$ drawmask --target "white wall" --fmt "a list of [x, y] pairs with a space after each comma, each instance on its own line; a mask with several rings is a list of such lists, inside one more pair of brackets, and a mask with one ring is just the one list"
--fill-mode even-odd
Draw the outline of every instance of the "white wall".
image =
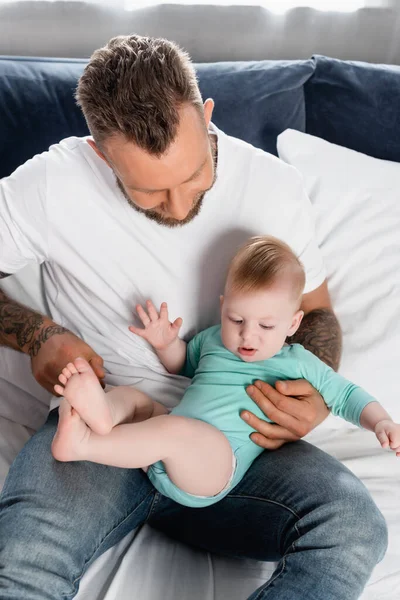
[[195, 61], [305, 58], [317, 53], [344, 59], [400, 64], [400, 0], [390, 0], [392, 7], [380, 8], [367, 8], [345, 13], [328, 13], [305, 8], [294, 9], [281, 15], [271, 13], [260, 7], [164, 5], [130, 11], [103, 7], [83, 2], [29, 2], [0, 3], [0, 54], [36, 56], [87, 57], [114, 35], [133, 33], [165, 37], [175, 40], [187, 49]]

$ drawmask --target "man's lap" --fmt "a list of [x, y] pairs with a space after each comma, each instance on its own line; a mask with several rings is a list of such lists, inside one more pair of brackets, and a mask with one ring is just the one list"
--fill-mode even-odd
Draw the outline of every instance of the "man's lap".
[[[152, 526], [183, 542], [218, 554], [266, 561], [277, 560], [297, 545], [300, 550], [303, 538], [308, 548], [324, 548], [327, 539], [332, 540], [332, 547], [343, 548], [343, 542], [338, 533], [342, 524], [350, 535], [360, 516], [369, 513], [375, 529], [377, 520], [371, 499], [361, 483], [337, 461], [311, 445], [301, 441], [284, 446], [278, 451], [261, 453], [238, 486], [220, 502], [210, 507], [199, 509], [188, 509], [156, 493], [143, 470], [119, 469], [91, 463], [59, 463], [51, 457], [50, 448], [58, 417], [57, 410], [51, 412], [48, 421], [29, 441], [14, 462], [0, 499], [0, 553], [2, 562], [10, 579], [37, 591], [32, 597], [42, 599], [43, 585], [52, 589], [51, 597], [72, 597], [77, 591], [81, 577], [95, 559], [146, 521]], [[359, 541], [367, 553], [373, 529]], [[345, 562], [354, 549], [345, 543], [346, 552], [339, 552]], [[336, 571], [337, 565], [332, 564], [330, 569]], [[379, 523], [379, 533], [384, 531]], [[316, 524], [315, 513], [320, 522]]]
[[[132, 529], [147, 520], [151, 525], [185, 542], [219, 553], [252, 557], [264, 560], [276, 560], [280, 556], [279, 531], [285, 530], [299, 520], [312, 504], [319, 505], [332, 500], [342, 484], [367, 495], [361, 483], [335, 459], [305, 442], [289, 444], [274, 452], [264, 452], [253, 464], [243, 479], [224, 500], [210, 507], [199, 509], [188, 509], [156, 493], [149, 481], [141, 470], [120, 469], [89, 463], [57, 463], [50, 454], [50, 445], [56, 426], [57, 410], [51, 412], [47, 423], [25, 446], [13, 465], [2, 496], [3, 502], [11, 493], [13, 497], [40, 492], [42, 506], [62, 519], [67, 511], [70, 516], [63, 535], [68, 535], [68, 527], [73, 538], [75, 529], [84, 521], [88, 537], [92, 534], [96, 541], [87, 548], [95, 556], [99, 545], [107, 538], [105, 549], [120, 539]], [[268, 517], [268, 528], [264, 530], [262, 524]], [[268, 557], [264, 553], [268, 547]]]
[[153, 504], [148, 521], [152, 526], [183, 542], [220, 554], [245, 557], [271, 561], [279, 560], [284, 552], [283, 541], [290, 530], [296, 536], [296, 525], [309, 513], [320, 506], [331, 505], [337, 500], [342, 507], [347, 498], [349, 503], [365, 502], [365, 507], [373, 503], [363, 484], [345, 467], [335, 459], [307, 442], [300, 441], [286, 445], [274, 452], [265, 451], [256, 459], [240, 483], [222, 500], [216, 504], [202, 509], [193, 509], [181, 506], [162, 496]]

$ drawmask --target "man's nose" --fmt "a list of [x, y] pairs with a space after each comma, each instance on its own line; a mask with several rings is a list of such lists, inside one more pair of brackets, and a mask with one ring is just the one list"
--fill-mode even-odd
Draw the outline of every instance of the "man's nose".
[[178, 190], [170, 190], [169, 193], [168, 204], [168, 208], [170, 215], [174, 218], [178, 220], [184, 220], [187, 216], [191, 209], [193, 205], [193, 198], [183, 193]]

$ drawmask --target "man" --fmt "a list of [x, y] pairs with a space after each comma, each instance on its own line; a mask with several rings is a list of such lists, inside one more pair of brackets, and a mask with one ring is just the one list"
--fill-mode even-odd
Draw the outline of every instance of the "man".
[[[211, 122], [213, 103], [210, 99], [203, 104], [189, 57], [171, 42], [134, 36], [113, 38], [106, 47], [95, 52], [79, 82], [77, 96], [94, 139], [69, 138], [26, 163], [0, 185], [0, 269], [5, 277], [30, 262], [42, 263], [44, 288], [52, 317], [42, 316], [0, 295], [0, 343], [30, 355], [34, 376], [47, 389], [51, 391], [63, 366], [72, 359], [83, 355], [106, 384], [133, 384], [169, 407], [177, 403], [188, 383], [184, 378], [168, 375], [145, 342], [128, 331], [134, 306], [150, 297], [156, 305], [167, 299], [171, 314], [183, 317], [182, 335], [186, 338], [216, 322], [226, 267], [239, 244], [252, 234], [271, 234], [288, 242], [303, 261], [307, 279], [302, 307], [306, 316], [295, 338], [336, 369], [340, 358], [340, 329], [332, 310], [320, 254], [314, 240], [307, 202], [297, 172], [275, 158], [219, 131]], [[358, 598], [376, 563], [382, 558], [386, 547], [385, 522], [362, 484], [345, 467], [309, 444], [298, 440], [324, 419], [327, 413], [322, 399], [307, 381], [278, 382], [275, 389], [261, 382], [248, 388], [248, 393], [275, 425], [243, 413], [255, 430], [253, 441], [268, 449], [254, 463], [240, 484], [221, 502], [201, 510], [187, 508], [157, 494], [143, 472], [86, 463], [60, 464], [51, 457], [50, 446], [57, 425], [57, 410], [53, 410], [43, 428], [29, 441], [11, 467], [0, 502], [1, 600], [34, 600], [72, 598], [77, 592], [80, 578], [90, 562], [144, 521], [174, 537], [214, 552], [279, 562], [273, 577], [251, 596], [251, 600], [284, 599], [348, 600]], [[85, 539], [79, 534], [84, 523]]]

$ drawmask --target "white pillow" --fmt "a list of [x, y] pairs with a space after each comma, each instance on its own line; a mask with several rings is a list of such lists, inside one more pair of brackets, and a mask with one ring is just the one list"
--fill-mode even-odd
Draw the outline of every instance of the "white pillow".
[[[306, 190], [311, 200], [315, 213], [317, 239], [323, 254], [327, 270], [329, 288], [335, 311], [343, 330], [343, 354], [339, 372], [348, 379], [361, 386], [377, 398], [396, 421], [400, 422], [400, 392], [399, 388], [400, 362], [400, 164], [376, 159], [309, 135], [292, 130], [287, 130], [278, 137], [278, 150], [280, 158], [297, 168], [303, 177]], [[330, 416], [325, 423], [326, 428], [352, 427], [339, 418]]]

